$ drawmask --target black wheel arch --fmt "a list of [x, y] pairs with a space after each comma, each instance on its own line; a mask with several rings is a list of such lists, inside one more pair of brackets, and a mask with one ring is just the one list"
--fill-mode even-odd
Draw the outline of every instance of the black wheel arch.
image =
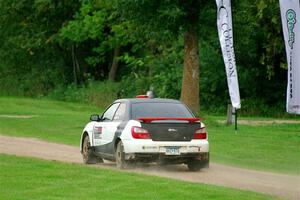
[[81, 139], [81, 152], [82, 154], [83, 144], [85, 137], [89, 136], [87, 132], [85, 131], [83, 134], [83, 135]]
[[116, 151], [117, 147], [117, 145], [121, 140], [122, 139], [118, 137], [115, 141], [114, 146], [114, 151]]

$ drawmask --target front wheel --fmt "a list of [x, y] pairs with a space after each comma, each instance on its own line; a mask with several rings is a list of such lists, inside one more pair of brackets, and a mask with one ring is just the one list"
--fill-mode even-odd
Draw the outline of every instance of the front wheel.
[[89, 136], [87, 136], [84, 138], [82, 151], [83, 161], [86, 164], [90, 164], [103, 163], [103, 162], [102, 158], [98, 157], [95, 156], [92, 150], [90, 145]]
[[122, 141], [119, 141], [117, 145], [116, 151], [115, 154], [116, 160], [116, 164], [117, 168], [121, 169], [125, 169], [128, 168], [128, 161], [125, 160], [125, 156], [124, 147]]

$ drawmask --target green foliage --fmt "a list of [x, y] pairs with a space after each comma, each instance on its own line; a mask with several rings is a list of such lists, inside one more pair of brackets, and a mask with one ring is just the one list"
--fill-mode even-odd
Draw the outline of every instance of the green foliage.
[[170, 34], [176, 36], [186, 30], [190, 26], [195, 26], [195, 28], [199, 26], [202, 19], [199, 18], [199, 13], [203, 11], [205, 6], [210, 5], [214, 6], [214, 2], [206, 1], [201, 1], [191, 0], [187, 1], [159, 0], [146, 0], [142, 1], [128, 0], [117, 0], [117, 7], [121, 12], [123, 16], [134, 21], [137, 26], [142, 28], [137, 30], [144, 32], [146, 36], [151, 34], [151, 38], [155, 37], [160, 37], [159, 35]]
[[71, 102], [79, 102], [84, 103], [88, 105], [92, 105], [97, 106], [104, 109], [106, 107], [112, 103], [112, 102], [118, 98], [118, 94], [120, 93], [119, 88], [120, 83], [113, 83], [108, 81], [106, 82], [102, 82], [88, 81], [86, 85], [78, 86], [74, 85], [68, 85], [67, 87], [62, 85], [58, 87], [49, 93], [48, 98], [52, 99]]
[[82, 65], [84, 65], [88, 74], [95, 73], [100, 73], [100, 76], [91, 75], [97, 80], [101, 80], [106, 79], [113, 58], [112, 53], [115, 48], [123, 48], [133, 43], [132, 47], [138, 48], [138, 44], [133, 44], [137, 39], [133, 36], [134, 28], [130, 22], [123, 20], [111, 1], [107, 0], [89, 0], [87, 1], [82, 1], [82, 3], [79, 11], [75, 13], [74, 19], [65, 24], [61, 29], [59, 35], [62, 43], [68, 43], [75, 44], [78, 50], [77, 55], [81, 61]]
[[268, 2], [261, 0], [256, 0], [256, 5], [252, 12], [257, 13], [254, 19], [256, 20], [255, 27], [263, 30], [259, 33], [258, 40], [261, 41], [262, 54], [260, 57], [260, 64], [266, 66], [267, 70], [267, 75], [270, 80], [273, 76], [274, 78], [275, 73], [278, 69], [276, 68], [287, 68], [285, 54], [284, 44], [282, 40], [282, 31], [280, 15], [279, 2], [275, 0], [269, 0]]
[[167, 98], [174, 98], [179, 99], [180, 95], [181, 84], [182, 76], [182, 71], [183, 53], [182, 48], [183, 44], [181, 39], [178, 40], [181, 42], [175, 42], [163, 45], [156, 41], [152, 40], [151, 46], [156, 48], [155, 52], [147, 52], [148, 56], [143, 57], [138, 59], [132, 56], [125, 54], [123, 59], [127, 66], [127, 68], [131, 68], [131, 73], [125, 77], [121, 81], [121, 87], [123, 96], [135, 96], [138, 94], [144, 94], [150, 89], [154, 90], [156, 97]]
[[[119, 83], [119, 95], [123, 97], [133, 97], [154, 87], [157, 97], [180, 98], [183, 58], [183, 33], [187, 27], [192, 25], [197, 27], [199, 35], [200, 57], [200, 99], [201, 111], [224, 113], [229, 100], [224, 67], [216, 26], [216, 7], [214, 1], [178, 1], [146, 0], [142, 1], [130, 0], [118, 0], [114, 1], [104, 0], [65, 1], [47, 0], [0, 0], [0, 73], [0, 95], [22, 95], [36, 97], [46, 96], [50, 94], [51, 98], [80, 101], [93, 94], [83, 91], [96, 89], [98, 84], [91, 85], [90, 80], [106, 81], [114, 58], [113, 52], [116, 48], [120, 49], [120, 55], [115, 56], [119, 66], [116, 79]], [[271, 113], [283, 113], [286, 93], [286, 61], [278, 1], [274, 0], [265, 1], [259, 0], [252, 1], [232, 1], [235, 49], [243, 114], [252, 113], [267, 115]], [[111, 99], [116, 96], [114, 86], [108, 86], [113, 88]]]
[[13, 94], [17, 94], [33, 96], [44, 95], [48, 93], [49, 89], [60, 83], [64, 83], [68, 81], [67, 73], [68, 71], [65, 66], [66, 62], [64, 57], [65, 53], [63, 48], [57, 46], [55, 40], [57, 32], [65, 21], [72, 16], [73, 12], [78, 6], [75, 0], [69, 1], [39, 0], [14, 0], [10, 1], [0, 0], [0, 24], [1, 28], [0, 37], [1, 48], [0, 49], [0, 67], [1, 71], [0, 82], [0, 88], [4, 93]]

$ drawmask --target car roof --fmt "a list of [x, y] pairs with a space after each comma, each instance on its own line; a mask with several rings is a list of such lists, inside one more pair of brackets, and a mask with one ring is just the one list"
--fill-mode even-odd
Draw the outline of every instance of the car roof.
[[119, 99], [113, 102], [115, 103], [120, 102], [137, 103], [182, 103], [178, 100], [171, 99], [157, 98], [130, 98], [126, 99]]

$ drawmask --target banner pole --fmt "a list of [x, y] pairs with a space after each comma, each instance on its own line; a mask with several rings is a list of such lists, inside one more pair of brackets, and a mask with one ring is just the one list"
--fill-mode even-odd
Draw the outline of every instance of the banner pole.
[[235, 109], [235, 133], [237, 133], [237, 115], [238, 111], [239, 110]]

